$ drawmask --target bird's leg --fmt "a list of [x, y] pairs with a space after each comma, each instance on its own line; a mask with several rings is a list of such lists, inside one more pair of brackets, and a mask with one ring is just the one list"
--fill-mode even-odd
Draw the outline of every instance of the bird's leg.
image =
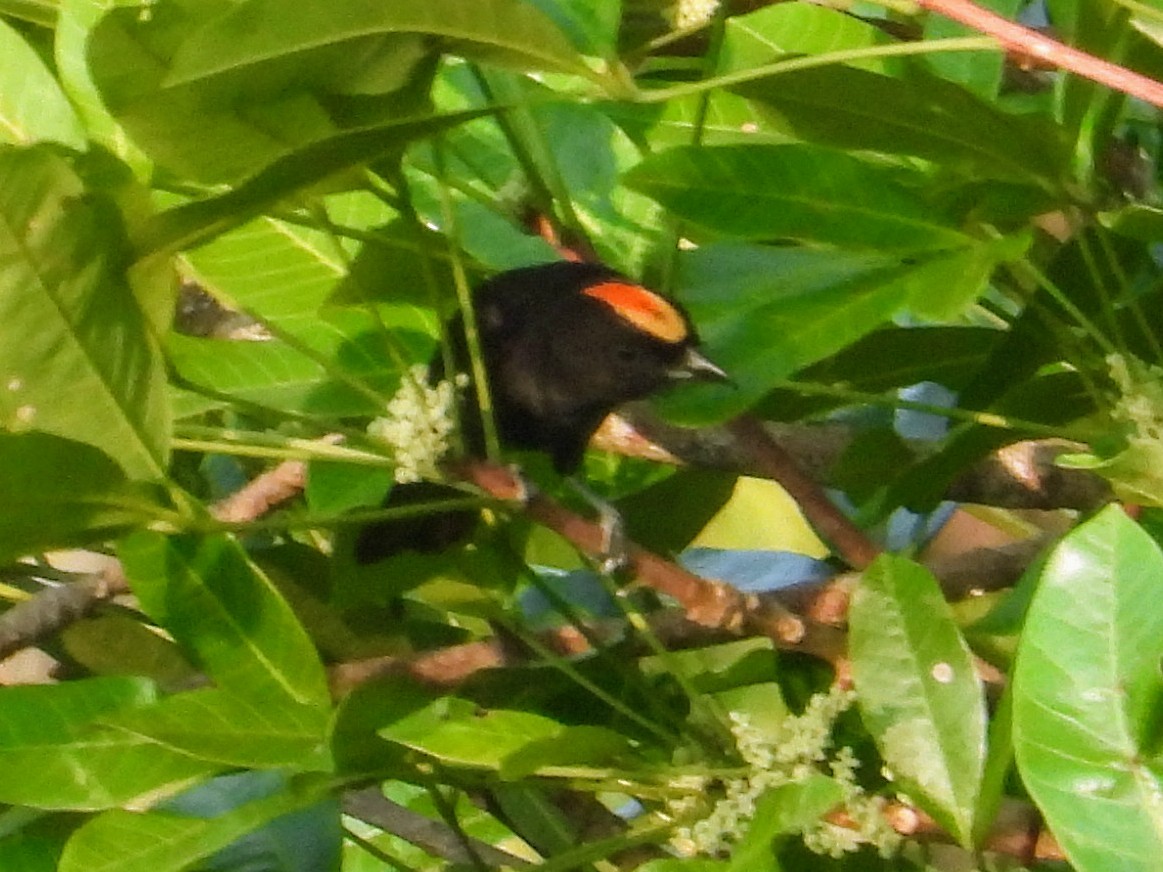
[[525, 507], [538, 495], [538, 491], [537, 487], [524, 473], [518, 464], [512, 463], [507, 466], [513, 480], [517, 486], [517, 492], [515, 496], [515, 500]]
[[602, 535], [602, 539], [599, 560], [599, 569], [606, 574], [613, 574], [627, 567], [630, 562], [623, 518], [613, 504], [599, 496], [577, 479], [570, 477], [565, 479], [573, 489], [597, 511]]

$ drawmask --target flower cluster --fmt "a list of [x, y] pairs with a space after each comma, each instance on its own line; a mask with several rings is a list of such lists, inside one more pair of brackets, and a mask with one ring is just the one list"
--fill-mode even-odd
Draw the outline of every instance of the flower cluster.
[[396, 465], [394, 476], [398, 484], [439, 477], [438, 463], [448, 452], [456, 432], [455, 406], [458, 389], [467, 383], [467, 377], [459, 375], [455, 382], [443, 381], [429, 386], [427, 367], [420, 365], [411, 368], [387, 406], [387, 416], [375, 418], [367, 428], [370, 437], [385, 444], [391, 449]]
[[1134, 357], [1112, 354], [1107, 359], [1112, 379], [1117, 387], [1120, 395], [1112, 412], [1112, 418], [1126, 426], [1128, 442], [1140, 442], [1163, 443], [1163, 369], [1149, 365]]
[[709, 22], [714, 15], [719, 5], [719, 0], [678, 0], [670, 10], [668, 16], [673, 27], [677, 30], [699, 27]]
[[[859, 762], [849, 747], [838, 748], [829, 760], [834, 721], [854, 703], [854, 692], [835, 686], [827, 693], [814, 695], [801, 716], [787, 715], [775, 730], [760, 730], [743, 714], [731, 713], [731, 732], [748, 771], [740, 777], [721, 781], [722, 794], [708, 814], [693, 824], [676, 829], [670, 845], [682, 856], [725, 854], [745, 834], [761, 795], [771, 788], [804, 781], [825, 768], [840, 785], [844, 794], [845, 811], [855, 827], [841, 827], [821, 820], [803, 834], [805, 846], [816, 852], [837, 857], [864, 844], [874, 844], [885, 857], [895, 852], [901, 840], [881, 815], [882, 799], [866, 795], [854, 777]], [[668, 805], [668, 813], [676, 817], [691, 816], [709, 785], [707, 779], [687, 779], [671, 785], [691, 792]]]
[[1090, 470], [1107, 479], [1118, 497], [1123, 501], [1152, 506], [1163, 506], [1163, 369], [1148, 364], [1134, 356], [1110, 354], [1107, 361], [1115, 391], [1110, 410], [1113, 427], [1109, 438], [1094, 445], [1092, 452], [1059, 456], [1059, 465]]

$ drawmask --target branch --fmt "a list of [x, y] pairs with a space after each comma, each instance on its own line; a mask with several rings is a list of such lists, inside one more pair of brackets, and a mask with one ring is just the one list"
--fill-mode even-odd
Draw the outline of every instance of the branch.
[[100, 604], [129, 591], [128, 585], [119, 565], [115, 562], [102, 572], [83, 575], [73, 581], [44, 589], [27, 601], [19, 603], [0, 615], [0, 661], [41, 640], [49, 637], [91, 613]]
[[[1079, 450], [1078, 444], [1059, 439], [1017, 441], [986, 457], [961, 473], [944, 493], [944, 499], [1011, 509], [1074, 509], [1090, 511], [1112, 501], [1109, 484], [1089, 471], [1057, 467], [1057, 456]], [[685, 428], [663, 422], [646, 404], [631, 404], [606, 420], [595, 438], [595, 445], [607, 451], [665, 463], [680, 463], [703, 469], [715, 469], [747, 475], [766, 477], [765, 468], [727, 427]], [[788, 424], [764, 422], [765, 435], [811, 479], [826, 486], [832, 469], [850, 447], [860, 428], [841, 422]], [[919, 461], [927, 456], [925, 443], [912, 444], [914, 456]]]
[[[506, 639], [496, 637], [403, 656], [384, 655], [339, 663], [328, 668], [332, 695], [338, 699], [364, 684], [387, 677], [404, 676], [435, 690], [451, 690], [484, 670], [522, 666], [531, 662], [533, 656], [529, 650]], [[561, 657], [572, 658], [593, 650], [593, 645], [619, 642], [627, 637], [628, 627], [626, 621], [610, 619], [591, 623], [583, 627], [565, 626], [538, 633], [536, 638], [542, 647]], [[671, 609], [649, 614], [646, 619], [650, 632], [667, 650], [703, 646], [736, 638], [738, 634], [716, 627], [695, 623], [681, 610]], [[840, 629], [809, 624], [810, 628], [800, 643], [774, 641], [780, 649], [804, 651], [806, 645], [812, 646], [811, 654], [828, 660], [841, 671], [846, 636]], [[644, 648], [637, 653], [651, 653]]]
[[821, 537], [853, 568], [864, 569], [873, 562], [881, 550], [831, 502], [819, 484], [803, 472], [788, 453], [770, 437], [760, 420], [750, 415], [743, 415], [730, 424], [730, 431], [739, 439], [743, 451], [749, 455], [766, 476], [780, 484], [799, 506], [805, 517]]
[[386, 798], [377, 787], [348, 791], [343, 795], [342, 804], [344, 813], [374, 826], [419, 847], [429, 854], [450, 862], [479, 868], [481, 863], [486, 868], [523, 868], [531, 865], [528, 861], [488, 844], [456, 832], [453, 828], [413, 811]]
[[1009, 51], [1033, 58], [1039, 63], [1069, 71], [1159, 107], [1163, 107], [1163, 84], [1147, 77], [1064, 44], [1045, 35], [1004, 18], [967, 0], [917, 0], [918, 5], [959, 22], [981, 33], [994, 37]]
[[[704, 579], [653, 553], [631, 544], [628, 549], [629, 567], [637, 581], [676, 600], [692, 622], [709, 627], [720, 628], [737, 634], [748, 633], [769, 636], [777, 645], [814, 654], [835, 663], [843, 651], [831, 629], [806, 622], [772, 599], [748, 595], [723, 582]], [[537, 494], [525, 501], [524, 511], [534, 521], [553, 530], [584, 552], [594, 556], [601, 556], [604, 536], [600, 525], [570, 511], [545, 495]], [[509, 469], [484, 461], [473, 461], [462, 465], [455, 472], [495, 498], [504, 501], [520, 501], [525, 494], [523, 485]]]
[[[0, 660], [55, 634], [90, 614], [100, 606], [116, 597], [131, 592], [119, 563], [112, 561], [104, 571], [80, 576], [71, 582], [44, 589], [28, 600], [14, 606], [0, 615]], [[239, 523], [259, 518], [276, 505], [295, 497], [301, 492], [305, 482], [306, 466], [302, 461], [286, 461], [267, 471], [212, 507], [211, 514], [219, 520]], [[336, 437], [324, 437], [331, 442]]]

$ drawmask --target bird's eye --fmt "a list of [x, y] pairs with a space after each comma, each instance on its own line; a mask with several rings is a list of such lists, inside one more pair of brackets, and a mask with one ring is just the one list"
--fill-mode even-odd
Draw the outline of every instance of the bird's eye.
[[638, 353], [636, 349], [628, 346], [622, 346], [617, 349], [617, 357], [621, 362], [628, 363], [635, 361], [638, 357]]

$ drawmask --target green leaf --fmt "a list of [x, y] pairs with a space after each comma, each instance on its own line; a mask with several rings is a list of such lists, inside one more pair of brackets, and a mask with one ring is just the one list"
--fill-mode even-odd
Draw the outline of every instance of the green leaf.
[[[797, 380], [824, 385], [842, 385], [855, 392], [878, 393], [931, 380], [956, 392], [977, 374], [991, 349], [1003, 335], [1001, 331], [987, 328], [909, 326], [878, 329], [845, 348], [798, 373]], [[848, 404], [843, 398], [815, 397], [800, 394], [793, 389], [779, 389], [762, 402], [756, 413], [769, 419], [794, 420], [825, 409]]]
[[103, 103], [87, 62], [86, 45], [93, 28], [104, 13], [115, 5], [116, 0], [61, 0], [57, 3], [58, 15], [53, 46], [55, 63], [61, 86], [84, 124], [84, 131], [88, 138], [99, 143], [133, 166], [138, 178], [148, 178], [148, 162], [143, 153], [129, 143], [128, 137]]
[[[172, 83], [171, 68], [189, 41], [233, 9], [232, 3], [162, 0], [143, 15], [135, 8], [114, 8], [92, 30], [88, 43], [89, 67], [104, 104], [149, 155], [163, 165], [195, 180], [211, 182], [237, 181], [304, 146], [343, 131], [430, 113], [428, 91], [437, 56], [420, 34], [371, 33], [357, 36], [345, 44], [318, 44], [302, 52], [273, 50], [271, 55], [200, 80]], [[307, 9], [263, 25], [258, 34], [277, 43], [295, 22], [312, 17]]]
[[885, 554], [866, 571], [853, 597], [849, 614], [852, 669], [864, 721], [901, 788], [950, 832], [963, 846], [970, 848], [985, 756], [985, 711], [981, 685], [969, 650], [933, 577], [922, 566]]
[[908, 278], [910, 289], [909, 308], [912, 313], [936, 321], [949, 321], [961, 316], [987, 289], [992, 276], [1000, 264], [1021, 259], [1032, 242], [1032, 235], [1027, 232], [1013, 236], [974, 243], [945, 257], [918, 264]]
[[[553, 192], [560, 200], [567, 197], [584, 228], [589, 229], [600, 260], [630, 275], [640, 275], [648, 258], [656, 253], [661, 242], [659, 206], [651, 199], [621, 185], [621, 173], [638, 162], [642, 154], [605, 114], [588, 105], [562, 102], [532, 107], [526, 119], [539, 146], [538, 155], [549, 167], [541, 171], [560, 177], [561, 190]], [[513, 124], [514, 112], [507, 115]]]
[[9, 872], [56, 872], [63, 845], [63, 836], [47, 836], [22, 830], [0, 840], [0, 867]]
[[364, 37], [386, 34], [417, 34], [445, 39], [448, 52], [472, 59], [527, 70], [554, 71], [592, 77], [592, 73], [558, 28], [532, 4], [518, 0], [484, 0], [467, 6], [459, 0], [426, 0], [422, 3], [381, 3], [374, 0], [337, 0], [300, 6], [292, 16], [278, 0], [246, 0], [190, 35], [176, 54], [166, 83], [172, 86], [193, 83], [225, 74], [251, 74], [274, 59], [294, 58], [325, 47], [348, 48]]
[[[815, 55], [890, 44], [894, 41], [885, 31], [856, 17], [833, 9], [802, 3], [789, 3], [769, 6], [749, 14], [732, 16], [727, 19], [722, 44], [719, 50], [719, 74], [755, 68], [794, 55]], [[883, 70], [892, 63], [892, 59], [870, 58], [852, 64], [875, 71]]]
[[484, 710], [465, 700], [449, 697], [438, 700], [423, 708], [402, 717], [380, 730], [379, 734], [384, 738], [429, 755], [446, 763], [486, 769], [500, 770], [510, 756], [535, 743], [550, 741], [564, 734], [566, 728], [556, 721], [530, 712], [503, 710]]
[[156, 694], [152, 684], [136, 678], [96, 678], [49, 686], [11, 687], [0, 689], [0, 802], [50, 809], [91, 810], [155, 800], [188, 784], [191, 779], [211, 774], [218, 766], [180, 754], [151, 741], [96, 725], [97, 720], [118, 711], [155, 702]]
[[0, 433], [0, 492], [19, 503], [20, 511], [0, 512], [0, 562], [59, 546], [105, 538], [116, 531], [153, 518], [160, 509], [143, 487], [127, 481], [123, 470], [108, 456], [92, 446], [44, 433], [31, 432], [22, 434]]
[[171, 537], [140, 531], [122, 542], [119, 554], [144, 611], [167, 630], [221, 688], [249, 701], [270, 698], [326, 709], [331, 704], [326, 679], [313, 644], [269, 579], [250, 563], [241, 547], [230, 535]]
[[[188, 254], [188, 260], [200, 285], [219, 300], [288, 329], [293, 329], [292, 317], [313, 318], [348, 272], [347, 261], [351, 255], [330, 232], [263, 217], [236, 228]], [[368, 230], [385, 217], [383, 208], [368, 214], [366, 209], [356, 220], [356, 230]], [[333, 205], [344, 206], [351, 198], [332, 198], [326, 203], [331, 214]], [[355, 302], [364, 303], [375, 296], [365, 296]]]
[[529, 0], [533, 5], [554, 22], [579, 50], [586, 54], [607, 58], [615, 56], [622, 17], [622, 0]]
[[303, 776], [293, 780], [285, 791], [249, 803], [212, 819], [206, 819], [159, 812], [137, 813], [120, 810], [109, 811], [91, 819], [79, 827], [67, 844], [61, 860], [59, 872], [178, 872], [222, 849], [247, 833], [279, 817], [314, 805], [326, 798], [334, 788], [332, 780], [321, 777]]
[[78, 150], [84, 150], [86, 146], [85, 132], [54, 76], [36, 52], [14, 28], [0, 19], [0, 98], [0, 141], [21, 145], [50, 141], [60, 143]]
[[731, 374], [734, 386], [689, 385], [658, 402], [665, 413], [689, 424], [704, 424], [722, 420], [745, 410], [794, 373], [825, 358], [881, 326], [908, 307], [913, 296], [929, 292], [923, 280], [932, 271], [940, 272], [947, 261], [961, 262], [962, 252], [936, 253], [906, 264], [896, 257], [869, 252], [834, 251], [809, 248], [715, 244], [680, 257], [678, 293], [691, 312], [710, 357]]
[[[1003, 52], [989, 51], [985, 52], [934, 52], [925, 56], [925, 60], [929, 67], [943, 79], [959, 83], [981, 97], [990, 100], [996, 97], [1003, 82], [1003, 71], [1008, 59]], [[924, 28], [924, 39], [931, 40], [979, 35], [979, 31], [940, 15], [926, 17]], [[1023, 0], [979, 0], [979, 5], [1007, 19], [1014, 19], [1024, 4]]]
[[806, 141], [840, 148], [917, 156], [991, 178], [1055, 188], [1070, 166], [1063, 131], [1043, 117], [1013, 115], [1000, 110], [956, 84], [931, 76], [916, 75], [902, 79], [841, 65], [804, 69], [736, 86], [733, 90], [767, 109], [769, 122]]
[[898, 168], [868, 163], [849, 154], [803, 145], [739, 145], [735, 146], [674, 148], [646, 159], [626, 175], [625, 184], [654, 198], [678, 217], [715, 232], [742, 239], [759, 240], [781, 238], [870, 249], [916, 251], [964, 246], [969, 240], [918, 198], [901, 180], [908, 174]]
[[1013, 679], [1015, 751], [1021, 778], [1074, 867], [1082, 872], [1155, 870], [1163, 853], [1163, 769], [1159, 756], [1159, 731], [1163, 685], [1158, 671], [1163, 653], [1163, 614], [1152, 606], [1163, 577], [1163, 557], [1158, 546], [1117, 506], [1111, 506], [1066, 536], [1051, 554], [1030, 607], [1019, 646]]
[[280, 201], [345, 171], [384, 156], [414, 140], [435, 134], [469, 120], [490, 114], [492, 110], [482, 109], [444, 115], [395, 118], [380, 124], [326, 136], [291, 153], [272, 155], [269, 163], [235, 188], [217, 196], [184, 204], [161, 213], [145, 226], [136, 241], [142, 254], [191, 248], [251, 220]]
[[287, 767], [297, 769], [330, 769], [331, 764], [326, 749], [326, 736], [329, 713], [328, 707], [304, 705], [276, 695], [245, 699], [214, 687], [173, 695], [152, 706], [133, 709], [102, 718], [104, 724], [153, 741], [190, 756], [234, 767], [247, 768]]
[[778, 872], [782, 868], [776, 859], [773, 842], [778, 835], [800, 832], [817, 822], [824, 814], [843, 803], [845, 793], [837, 781], [815, 772], [804, 780], [782, 785], [768, 790], [758, 799], [747, 834], [732, 852], [728, 868], [729, 872]]
[[5, 374], [0, 390], [0, 426], [16, 431], [34, 429], [88, 442], [117, 461], [131, 478], [161, 479], [168, 464], [169, 424], [165, 374], [161, 354], [125, 276], [128, 248], [114, 204], [87, 189], [67, 162], [47, 149], [0, 148], [0, 337], [0, 371]]
[[312, 92], [286, 81], [275, 83], [274, 92], [243, 99], [246, 83], [233, 82], [219, 88], [165, 87], [165, 81], [173, 54], [190, 33], [230, 5], [224, 2], [188, 2], [177, 0], [152, 4], [146, 16], [136, 7], [114, 7], [93, 27], [87, 43], [88, 66], [105, 107], [152, 159], [190, 178], [206, 181], [225, 181], [245, 176], [301, 144], [333, 133], [336, 128]]
[[702, 132], [701, 144], [709, 146], [744, 143], [787, 143], [793, 138], [772, 128], [761, 113], [750, 101], [729, 92], [713, 91], [707, 93], [668, 100], [664, 103], [606, 103], [598, 105], [636, 141], [648, 144], [650, 153], [691, 144], [698, 129]]
[[532, 741], [507, 756], [500, 766], [500, 777], [514, 781], [557, 767], [620, 765], [623, 770], [633, 752], [633, 746], [628, 738], [613, 730], [589, 725], [567, 726], [552, 737]]
[[[363, 310], [331, 311], [325, 316], [293, 319], [292, 329], [299, 333], [299, 341], [234, 342], [170, 335], [166, 347], [174, 368], [187, 383], [283, 412], [297, 412], [326, 416], [372, 415], [382, 413], [385, 399], [393, 394], [405, 366], [428, 359], [433, 345], [431, 335], [410, 328], [387, 314], [380, 320]], [[413, 322], [412, 312], [400, 312]]]

